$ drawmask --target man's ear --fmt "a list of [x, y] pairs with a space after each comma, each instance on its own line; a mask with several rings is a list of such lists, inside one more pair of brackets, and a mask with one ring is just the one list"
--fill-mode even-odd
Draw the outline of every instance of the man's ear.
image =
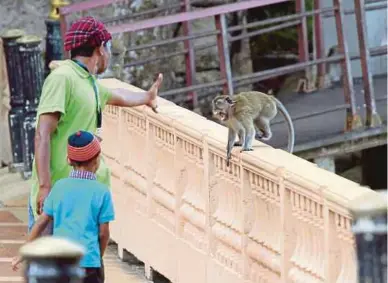
[[98, 50], [98, 55], [102, 56], [105, 54], [103, 53], [107, 51], [104, 50], [104, 47], [102, 43], [100, 47], [98, 47], [97, 52]]

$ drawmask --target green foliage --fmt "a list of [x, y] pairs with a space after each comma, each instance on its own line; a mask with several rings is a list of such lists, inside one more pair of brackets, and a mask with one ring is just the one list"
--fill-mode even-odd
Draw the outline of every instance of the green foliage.
[[155, 2], [157, 1], [151, 0], [143, 0], [140, 7], [139, 8], [137, 12], [147, 11], [148, 10], [153, 9], [158, 7], [157, 3]]
[[[253, 56], [267, 54], [275, 52], [290, 52], [297, 53], [298, 43], [298, 37], [297, 26], [292, 26], [294, 27], [287, 28], [264, 34], [252, 37], [250, 43]], [[291, 15], [295, 13], [295, 1], [291, 1], [269, 6], [265, 8], [255, 9], [251, 11], [248, 17], [249, 21], [251, 22], [281, 17], [287, 15]], [[311, 17], [307, 17], [307, 27], [309, 40], [312, 40], [313, 18]], [[313, 0], [306, 0], [306, 11], [313, 10]], [[257, 28], [251, 29], [248, 31], [258, 30], [274, 26], [279, 24], [271, 24], [273, 25], [268, 25]]]

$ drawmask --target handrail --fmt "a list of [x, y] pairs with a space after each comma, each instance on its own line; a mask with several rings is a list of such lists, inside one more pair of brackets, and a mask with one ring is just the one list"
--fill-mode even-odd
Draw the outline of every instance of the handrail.
[[[112, 170], [112, 193], [117, 217], [111, 226], [111, 236], [118, 245], [120, 255], [125, 249], [144, 262], [146, 268], [153, 268], [175, 283], [198, 282], [205, 283], [230, 282], [302, 282], [341, 283], [356, 282], [356, 264], [354, 238], [351, 229], [351, 216], [348, 209], [349, 201], [364, 194], [376, 194], [376, 192], [322, 169], [311, 163], [281, 150], [256, 142], [254, 152], [242, 153], [234, 149], [230, 167], [225, 166], [226, 128], [161, 98], [159, 102], [159, 113], [155, 114], [146, 107], [127, 108], [107, 107], [104, 112], [103, 141], [102, 148], [104, 159]], [[100, 82], [107, 88], [125, 88], [133, 90], [138, 89], [115, 79], [105, 79]]]
[[197, 20], [203, 18], [226, 14], [243, 10], [260, 7], [272, 4], [287, 2], [291, 0], [247, 0], [249, 1], [244, 1], [230, 4], [226, 4], [200, 10], [179, 13], [172, 15], [139, 21], [133, 23], [129, 23], [110, 27], [109, 30], [112, 34], [137, 31], [152, 28], [158, 27], [181, 22]]
[[147, 9], [149, 10], [134, 13], [129, 15], [119, 16], [107, 19], [104, 20], [104, 23], [107, 24], [118, 21], [120, 21], [132, 19], [143, 16], [147, 16], [147, 15], [160, 12], [167, 11], [171, 9], [174, 9], [182, 7], [183, 5], [184, 4], [180, 3], [179, 4], [164, 6], [152, 9]]

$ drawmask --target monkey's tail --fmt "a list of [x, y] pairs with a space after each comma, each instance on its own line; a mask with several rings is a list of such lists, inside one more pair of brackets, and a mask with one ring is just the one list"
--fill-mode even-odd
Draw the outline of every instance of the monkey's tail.
[[295, 140], [295, 132], [292, 120], [287, 110], [281, 101], [279, 101], [276, 97], [272, 96], [272, 97], [275, 101], [277, 105], [278, 109], [284, 117], [285, 118], [288, 129], [288, 145], [287, 150], [289, 153], [293, 153]]

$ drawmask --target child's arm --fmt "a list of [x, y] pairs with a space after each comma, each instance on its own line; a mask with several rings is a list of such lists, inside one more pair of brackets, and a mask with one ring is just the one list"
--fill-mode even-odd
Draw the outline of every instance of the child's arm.
[[30, 233], [27, 239], [27, 242], [30, 242], [38, 238], [40, 235], [46, 228], [52, 218], [52, 217], [43, 212], [37, 220], [33, 227], [32, 228]]
[[101, 256], [102, 258], [104, 254], [109, 241], [110, 235], [109, 222], [105, 223], [103, 223], [99, 225], [99, 243]]
[[107, 189], [103, 196], [102, 200], [102, 204], [100, 210], [98, 224], [99, 222], [99, 242], [101, 257], [102, 258], [103, 256], [109, 241], [110, 235], [109, 222], [114, 220], [115, 217], [114, 212], [113, 203], [110, 191], [108, 190]]
[[[49, 222], [51, 219], [51, 217], [44, 213], [42, 213], [39, 217], [34, 225], [31, 230], [30, 234], [29, 234], [27, 239], [27, 243], [37, 239], [47, 226]], [[19, 255], [12, 260], [12, 267], [13, 271], [18, 269], [18, 265], [22, 262], [22, 259]]]

